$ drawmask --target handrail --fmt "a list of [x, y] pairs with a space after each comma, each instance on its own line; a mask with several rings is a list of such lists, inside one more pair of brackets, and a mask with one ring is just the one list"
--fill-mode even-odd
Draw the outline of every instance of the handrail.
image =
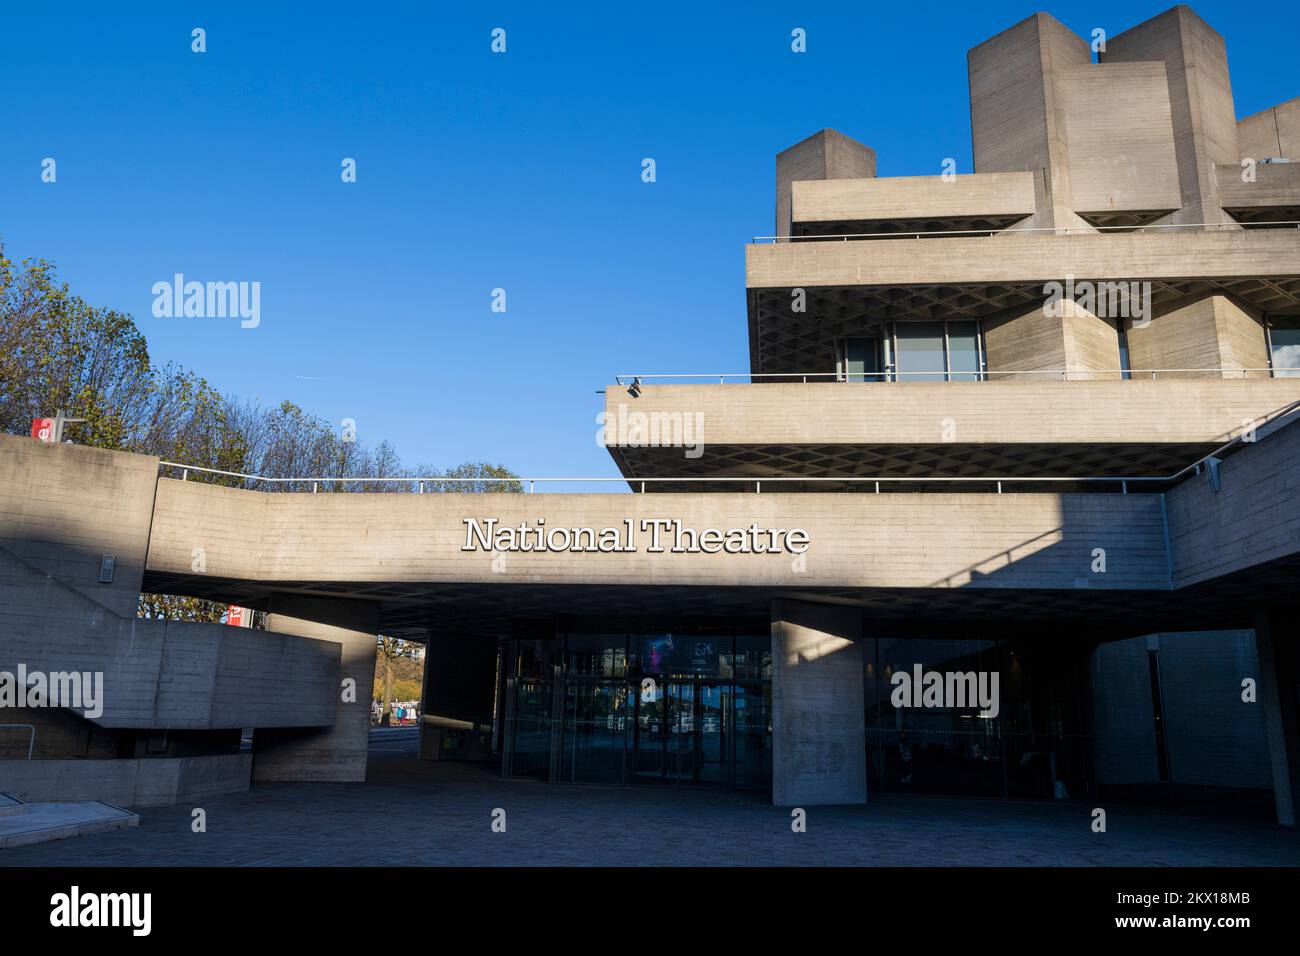
[[865, 379], [910, 376], [978, 376], [978, 378], [961, 378], [956, 381], [985, 381], [995, 376], [1038, 375], [1060, 375], [1065, 382], [1070, 375], [1128, 374], [1132, 376], [1149, 375], [1154, 381], [1159, 373], [1170, 374], [1239, 372], [1244, 376], [1252, 372], [1294, 372], [1300, 375], [1300, 367], [1278, 367], [1266, 368], [1244, 367], [1219, 367], [1215, 368], [1114, 369], [1077, 369], [1059, 368], [1036, 370], [993, 370], [942, 372], [937, 371], [913, 372], [888, 370], [875, 372], [833, 372], [705, 373], [658, 373], [622, 374], [614, 376], [615, 384], [622, 386], [649, 379], [718, 379], [720, 384], [727, 384], [727, 379], [748, 378], [800, 378], [804, 379], [829, 378], [854, 384], [865, 384], [855, 379]]
[[[1120, 483], [1125, 493], [1130, 483], [1175, 481], [1236, 445], [1255, 441], [1239, 435], [1191, 464], [1170, 475], [1144, 476], [909, 476], [905, 477], [883, 476], [805, 476], [739, 477], [732, 476], [632, 477], [551, 476], [531, 477], [527, 476], [467, 478], [434, 476], [334, 477], [314, 477], [292, 478], [260, 476], [165, 461], [159, 461], [160, 467], [182, 470], [182, 480], [187, 480], [190, 471], [270, 484], [313, 484], [312, 493], [317, 493], [320, 484], [377, 483], [418, 484], [422, 494], [425, 482], [464, 483], [528, 483], [530, 492], [535, 492], [536, 483], [624, 483], [640, 487], [643, 494], [647, 484], [666, 483], [699, 483], [754, 484], [760, 494], [762, 484], [807, 483], [875, 484], [877, 492], [880, 484], [928, 484], [975, 483], [996, 484], [1000, 494], [1002, 483], [1084, 483], [1099, 482]], [[1254, 425], [1254, 431], [1300, 410], [1300, 399], [1264, 415]]]
[[795, 236], [753, 236], [750, 244], [833, 239], [900, 238], [928, 236], [969, 237], [993, 237], [1003, 235], [1046, 233], [1057, 235], [1088, 235], [1100, 232], [1144, 232], [1149, 229], [1176, 229], [1183, 230], [1214, 229], [1218, 231], [1246, 231], [1262, 227], [1280, 227], [1293, 226], [1300, 229], [1300, 221], [1273, 221], [1241, 223], [1234, 220], [1228, 222], [1172, 224], [1153, 224], [1137, 226], [1047, 227], [964, 230], [901, 231], [876, 233], [811, 235]]
[[28, 760], [32, 760], [34, 749], [34, 743], [36, 735], [36, 728], [33, 724], [19, 723], [5, 723], [0, 725], [0, 729], [9, 728], [24, 728], [30, 730]]

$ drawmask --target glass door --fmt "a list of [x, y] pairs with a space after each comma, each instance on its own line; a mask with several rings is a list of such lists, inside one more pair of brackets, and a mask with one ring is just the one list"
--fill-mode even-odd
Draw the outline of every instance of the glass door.
[[666, 685], [665, 708], [667, 729], [666, 742], [667, 747], [666, 778], [680, 782], [691, 782], [698, 778], [699, 750], [698, 744], [699, 726], [696, 709], [697, 698], [696, 687], [693, 683], [670, 683]]
[[628, 761], [628, 777], [633, 780], [661, 780], [665, 777], [666, 765], [665, 686], [652, 680], [644, 680], [640, 685], [632, 684], [629, 691], [634, 700], [632, 727], [628, 742], [630, 753]]
[[698, 725], [699, 779], [707, 782], [728, 784], [732, 782], [732, 752], [733, 746], [731, 704], [733, 696], [731, 684], [701, 683], [698, 688]]
[[772, 716], [771, 683], [754, 683], [735, 684], [732, 689], [733, 736], [735, 785], [739, 788], [763, 788], [771, 784], [772, 752], [771, 720]]
[[576, 680], [568, 683], [565, 704], [562, 750], [560, 760], [560, 779], [570, 782], [622, 783], [624, 771], [625, 734], [628, 722], [628, 686], [622, 682]]

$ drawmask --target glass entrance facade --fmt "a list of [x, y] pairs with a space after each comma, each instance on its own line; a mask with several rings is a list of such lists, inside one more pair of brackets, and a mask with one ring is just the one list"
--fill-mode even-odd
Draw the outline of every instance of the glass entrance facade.
[[512, 667], [507, 681], [505, 771], [509, 774], [543, 776], [555, 782], [626, 784], [712, 784], [740, 788], [767, 788], [771, 782], [771, 654], [769, 629], [695, 626], [674, 630], [596, 632], [574, 628], [560, 629], [550, 641], [531, 637], [513, 639], [509, 657]]
[[[1040, 641], [870, 638], [864, 641], [868, 790], [898, 793], [906, 792], [1053, 799], [1083, 798], [1091, 786], [1087, 650]], [[978, 705], [962, 707], [898, 707], [891, 702], [896, 672], [913, 673], [918, 666], [924, 671], [998, 674], [999, 707], [995, 716], [982, 715]]]

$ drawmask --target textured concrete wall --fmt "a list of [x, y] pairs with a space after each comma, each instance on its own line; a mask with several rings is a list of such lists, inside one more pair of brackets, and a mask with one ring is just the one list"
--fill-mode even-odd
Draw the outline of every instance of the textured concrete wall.
[[[0, 435], [0, 547], [119, 616], [134, 617], [144, 568], [158, 459], [74, 445], [48, 445], [26, 437]], [[102, 555], [111, 553], [117, 558], [112, 584], [98, 583]]]
[[1238, 165], [1216, 165], [1220, 203], [1226, 209], [1247, 213], [1259, 213], [1251, 217], [1259, 220], [1277, 222], [1294, 221], [1294, 214], [1289, 210], [1300, 204], [1300, 158], [1293, 162], [1258, 165], [1254, 167], [1254, 180], [1243, 181], [1243, 176], [1249, 171]]
[[101, 727], [147, 729], [199, 729], [320, 725], [333, 722], [333, 690], [339, 669], [337, 646], [274, 633], [203, 623], [151, 621], [115, 615], [89, 598], [0, 548], [0, 614], [6, 622], [0, 637], [0, 668], [13, 673], [21, 663], [30, 671], [103, 673], [103, 713], [94, 720]]
[[1102, 380], [1121, 381], [1118, 335], [1114, 320], [1100, 317], [1072, 300], [1062, 300], [1063, 315], [1061, 320], [1065, 345], [1066, 368], [1080, 370], [1088, 380]]
[[[1269, 379], [1267, 343], [1261, 316], [1257, 310], [1224, 296], [1212, 295], [1188, 302], [1155, 316], [1143, 327], [1127, 322], [1131, 366], [1135, 368], [1202, 369], [1223, 371], [1166, 373], [1168, 377], [1252, 378]], [[1254, 369], [1263, 371], [1241, 372], [1237, 369]]]
[[1168, 89], [1163, 63], [1092, 64], [1060, 69], [1057, 91], [1068, 147], [1072, 208], [1081, 214], [1126, 211], [1176, 210], [1181, 204]]
[[1178, 784], [1267, 789], [1272, 786], [1262, 705], [1242, 701], [1242, 678], [1258, 679], [1258, 665], [1253, 631], [1159, 634], [1159, 660], [1171, 780]]
[[341, 682], [335, 688], [335, 719], [332, 726], [324, 730], [255, 730], [253, 779], [260, 781], [306, 780], [315, 781], [364, 782], [378, 630], [378, 605], [373, 602], [288, 594], [274, 594], [268, 627], [286, 633], [341, 645], [340, 680], [355, 681], [353, 699], [345, 700]]
[[1044, 378], [1048, 380], [1059, 380], [1059, 374], [1050, 374], [1066, 367], [1067, 360], [1062, 320], [1046, 314], [1040, 302], [1020, 307], [983, 320], [986, 363], [993, 381], [1024, 382], [1029, 376], [1019, 375], [1000, 380], [996, 372], [1046, 371]]
[[1183, 587], [1295, 554], [1300, 544], [1300, 422], [1268, 434], [1261, 428], [1259, 441], [1228, 457], [1220, 466], [1221, 488], [1215, 493], [1207, 475], [1192, 478], [1166, 494], [1169, 520], [1172, 579], [1176, 587]]
[[1237, 125], [1240, 158], [1286, 158], [1300, 161], [1300, 97], [1296, 97], [1240, 120]]
[[[622, 431], [630, 412], [701, 415], [704, 455], [709, 456], [708, 444], [927, 444], [942, 440], [945, 419], [956, 423], [959, 443], [1224, 442], [1240, 432], [1243, 419], [1258, 417], [1300, 399], [1300, 379], [1221, 380], [1136, 378], [1131, 381], [1059, 381], [1059, 373], [1034, 382], [1026, 376], [1009, 376], [990, 382], [900, 382], [879, 386], [832, 382], [796, 383], [644, 385], [636, 400], [615, 384], [607, 387], [605, 403], [607, 447], [631, 437]], [[1005, 369], [1034, 364], [1032, 355], [1017, 351], [1016, 329], [986, 329], [990, 368]], [[1118, 355], [1105, 355], [1092, 361], [1111, 361], [1118, 368]], [[1047, 331], [1055, 323], [1036, 311]]]
[[1034, 178], [1031, 172], [960, 174], [947, 181], [940, 176], [922, 176], [811, 181], [797, 181], [792, 184], [793, 222], [805, 222], [982, 217], [987, 216], [1029, 216], [1035, 213]]
[[[1156, 495], [1023, 494], [829, 495], [712, 493], [659, 495], [543, 494], [427, 495], [403, 494], [268, 494], [163, 479], [160, 484], [149, 567], [165, 573], [188, 574], [192, 542], [205, 542], [209, 575], [256, 582], [271, 590], [277, 581], [637, 584], [913, 587], [1164, 587], [1167, 573], [1160, 503]], [[464, 551], [466, 517], [513, 526], [545, 519], [545, 527], [621, 527], [624, 519], [680, 519], [686, 527], [805, 528], [812, 542], [799, 571], [789, 553], [744, 554], [650, 553], [646, 533], [639, 533], [636, 553], [507, 553], [497, 562], [488, 550]], [[1106, 547], [1110, 570], [1104, 575], [1089, 574], [1092, 548]]]
[[215, 795], [242, 792], [249, 789], [252, 754], [244, 753], [200, 757], [15, 761], [4, 761], [0, 789], [26, 802], [99, 800], [125, 807], [155, 806], [184, 802], [200, 805], [202, 800]]
[[1089, 228], [1071, 209], [1071, 188], [1066, 131], [1059, 91], [1062, 69], [1087, 65], [1092, 57], [1087, 43], [1050, 16], [1039, 12], [968, 51], [968, 68], [974, 165], [976, 172], [1030, 171], [1035, 174], [1037, 215], [1020, 226]]
[[227, 753], [209, 757], [174, 757], [128, 758], [124, 760], [44, 760], [4, 762], [3, 791], [29, 803], [53, 800], [100, 800], [120, 806], [158, 806], [181, 803], [201, 805], [201, 801], [221, 793], [241, 793], [247, 790], [252, 761], [251, 753]]
[[[1120, 381], [1118, 335], [1112, 323], [1095, 315], [1072, 300], [1062, 299], [1059, 304], [1060, 317], [1045, 314], [1041, 302], [1017, 308], [983, 321], [986, 358], [990, 379], [999, 381], [998, 372], [1025, 371], [1044, 371], [1043, 379], [1060, 382], [1060, 369], [1069, 369], [1072, 381]], [[999, 380], [1010, 384], [1032, 384], [1032, 376], [1016, 375]]]
[[1272, 786], [1262, 704], [1242, 702], [1242, 679], [1260, 674], [1251, 630], [1163, 634], [1103, 644], [1093, 652], [1092, 663], [1094, 758], [1100, 784], [1155, 784], [1160, 782], [1148, 654], [1149, 648], [1157, 651], [1170, 784], [1266, 790]]
[[1160, 61], [1165, 65], [1183, 207], [1170, 220], [1179, 223], [1207, 223], [1232, 222], [1219, 208], [1214, 167], [1216, 163], [1236, 163], [1240, 157], [1237, 138], [1237, 128], [1224, 39], [1188, 7], [1180, 5], [1108, 39], [1106, 51], [1098, 56], [1102, 63], [1129, 63], [1137, 61]]
[[861, 643], [861, 618], [857, 609], [812, 605], [799, 602], [775, 601], [772, 608], [773, 805], [794, 806], [865, 803], [867, 799], [863, 685], [864, 665]]
[[776, 205], [775, 236], [791, 236], [791, 186], [794, 181], [855, 179], [874, 177], [876, 172], [876, 156], [872, 149], [832, 129], [824, 129], [781, 152], [776, 156]]

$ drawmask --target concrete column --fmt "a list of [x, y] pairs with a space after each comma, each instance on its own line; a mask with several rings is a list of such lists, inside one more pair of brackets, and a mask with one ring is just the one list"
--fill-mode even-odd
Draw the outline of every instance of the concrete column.
[[865, 803], [867, 798], [864, 716], [863, 657], [860, 643], [861, 617], [858, 609], [778, 600], [772, 602], [773, 804], [779, 806], [796, 806]]
[[1296, 800], [1300, 793], [1300, 731], [1297, 714], [1300, 709], [1300, 629], [1295, 606], [1288, 608], [1270, 607], [1257, 609], [1255, 616], [1255, 633], [1259, 667], [1258, 700], [1263, 712], [1271, 766], [1278, 824], [1290, 827], [1296, 826]]
[[[254, 737], [253, 781], [297, 781], [364, 782], [366, 774], [369, 716], [374, 681], [379, 605], [372, 601], [278, 593], [273, 594], [267, 628], [273, 631], [335, 642], [342, 645], [336, 722], [333, 727], [321, 729], [256, 729]], [[341, 682], [347, 678], [355, 680], [356, 701], [344, 703]]]
[[476, 731], [461, 738], [463, 745], [455, 756], [464, 759], [480, 759], [490, 755], [492, 718], [496, 686], [497, 642], [493, 639], [434, 633], [428, 637], [421, 705], [421, 759], [441, 759], [438, 750], [445, 732]]

